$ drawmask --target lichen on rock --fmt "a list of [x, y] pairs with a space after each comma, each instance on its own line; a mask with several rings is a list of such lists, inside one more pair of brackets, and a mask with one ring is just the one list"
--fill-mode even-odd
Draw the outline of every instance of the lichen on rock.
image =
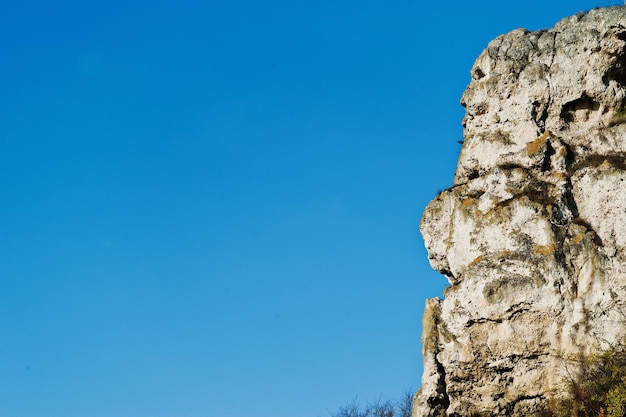
[[577, 357], [618, 347], [626, 340], [626, 109], [626, 7], [610, 7], [562, 19], [552, 29], [532, 32], [520, 28], [493, 40], [477, 59], [471, 71], [472, 79], [461, 100], [466, 109], [463, 144], [453, 186], [436, 197], [425, 210], [420, 227], [432, 267], [444, 274], [451, 284], [444, 292], [445, 298], [428, 300], [423, 321], [424, 374], [420, 391], [415, 396], [413, 417], [494, 415], [517, 416], [532, 414], [551, 398], [564, 394], [564, 382], [577, 372]]

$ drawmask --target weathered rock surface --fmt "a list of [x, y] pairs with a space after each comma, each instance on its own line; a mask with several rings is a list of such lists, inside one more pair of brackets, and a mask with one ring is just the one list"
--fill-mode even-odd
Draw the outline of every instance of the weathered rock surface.
[[445, 291], [445, 299], [428, 299], [423, 320], [424, 371], [421, 388], [415, 398], [413, 416], [528, 415], [550, 397], [562, 395], [565, 381], [577, 371], [577, 359], [582, 355], [613, 348], [626, 342], [626, 78], [626, 7], [612, 7], [566, 18], [549, 30], [530, 32], [520, 29], [494, 39], [471, 68], [472, 80], [461, 100], [467, 111], [464, 120], [464, 141], [453, 186], [433, 200], [422, 215], [421, 230], [432, 266], [447, 277], [451, 285]]

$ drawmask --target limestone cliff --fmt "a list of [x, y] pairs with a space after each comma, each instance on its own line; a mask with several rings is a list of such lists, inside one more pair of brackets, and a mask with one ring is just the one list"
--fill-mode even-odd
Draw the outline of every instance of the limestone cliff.
[[550, 397], [562, 395], [564, 382], [576, 372], [579, 355], [615, 348], [626, 340], [626, 7], [613, 7], [565, 18], [551, 29], [531, 32], [519, 28], [492, 41], [471, 68], [471, 81], [461, 100], [466, 109], [464, 139], [453, 186], [439, 195], [426, 208], [420, 226], [432, 266], [447, 277], [451, 285], [444, 291], [445, 299], [428, 299], [423, 320], [424, 371], [421, 388], [415, 398], [413, 416], [529, 415]]

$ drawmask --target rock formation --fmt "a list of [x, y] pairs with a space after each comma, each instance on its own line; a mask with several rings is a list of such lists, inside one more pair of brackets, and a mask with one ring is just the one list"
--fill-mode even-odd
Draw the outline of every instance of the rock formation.
[[497, 415], [513, 416], [531, 415], [550, 397], [564, 395], [564, 384], [577, 370], [577, 359], [584, 355], [621, 346], [626, 340], [626, 7], [612, 7], [565, 18], [551, 29], [531, 32], [519, 29], [494, 39], [471, 68], [471, 81], [460, 102], [466, 109], [464, 139], [453, 186], [439, 195], [427, 206], [420, 225], [431, 265], [447, 277], [451, 285], [444, 291], [445, 299], [428, 299], [423, 320], [424, 371], [421, 389], [415, 397], [413, 417]]

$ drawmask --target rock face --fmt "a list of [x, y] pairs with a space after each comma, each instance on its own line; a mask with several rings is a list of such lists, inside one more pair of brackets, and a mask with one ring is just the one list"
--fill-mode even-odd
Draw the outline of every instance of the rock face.
[[445, 299], [428, 299], [423, 320], [424, 371], [421, 390], [415, 396], [413, 417], [497, 415], [513, 416], [532, 415], [548, 398], [563, 395], [566, 382], [577, 370], [578, 357], [620, 346], [626, 341], [626, 7], [612, 7], [566, 18], [549, 30], [531, 32], [520, 29], [494, 39], [477, 59], [471, 71], [472, 80], [461, 100], [467, 111], [464, 120], [464, 141], [453, 185], [427, 206], [420, 226], [432, 266], [447, 277], [451, 285], [444, 291]]

